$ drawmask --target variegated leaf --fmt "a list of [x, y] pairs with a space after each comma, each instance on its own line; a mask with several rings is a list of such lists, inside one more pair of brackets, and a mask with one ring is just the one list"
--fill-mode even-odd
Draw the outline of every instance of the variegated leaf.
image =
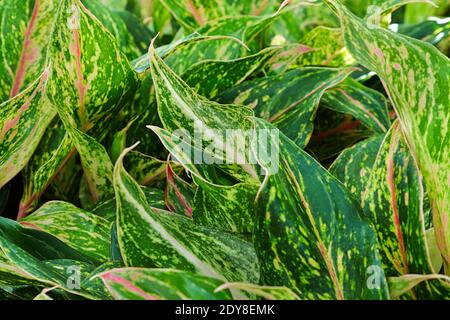
[[136, 46], [133, 38], [129, 32], [127, 27], [125, 23], [116, 11], [112, 11], [109, 7], [103, 4], [98, 0], [83, 0], [82, 2], [86, 7], [111, 33], [116, 39], [122, 52], [131, 60], [137, 58], [141, 53], [139, 49]]
[[166, 180], [165, 199], [167, 208], [172, 212], [182, 214], [192, 218], [193, 204], [193, 199], [196, 192], [196, 187], [193, 185], [185, 181], [174, 172], [171, 167], [170, 157], [167, 162], [166, 173]]
[[[439, 281], [447, 284], [447, 294], [450, 289], [450, 277], [444, 276], [446, 275], [436, 274], [423, 275], [421, 274], [408, 274], [398, 277], [392, 277], [388, 278], [389, 286], [392, 298], [394, 299], [398, 298], [404, 294], [411, 291], [416, 286], [425, 281]], [[445, 299], [449, 299], [448, 295], [442, 297]]]
[[186, 28], [191, 30], [203, 25], [208, 22], [226, 16], [248, 15], [249, 14], [259, 15], [269, 10], [273, 10], [274, 6], [279, 4], [278, 1], [266, 0], [261, 3], [252, 0], [232, 1], [228, 0], [224, 1], [216, 0], [208, 0], [204, 1], [194, 0], [189, 0], [185, 1], [181, 0], [161, 0], [161, 1], [181, 25]]
[[52, 0], [25, 0], [21, 1], [9, 0], [4, 0], [0, 5], [0, 15], [2, 23], [0, 45], [2, 49], [0, 55], [2, 62], [0, 69], [0, 101], [3, 102], [9, 97], [14, 97], [33, 83], [41, 75], [45, 68], [46, 64], [48, 45], [50, 39], [52, 24], [52, 19], [55, 13], [55, 7], [56, 1]]
[[195, 89], [198, 94], [209, 99], [213, 98], [223, 91], [246, 80], [251, 74], [260, 70], [273, 58], [280, 54], [281, 48], [277, 47], [269, 47], [253, 55], [233, 60], [210, 60], [202, 61], [193, 65], [183, 73], [182, 78], [191, 88]]
[[377, 133], [384, 133], [389, 129], [390, 125], [387, 102], [386, 98], [382, 94], [359, 83], [350, 78], [336, 87], [329, 90], [324, 94], [321, 104], [335, 111], [350, 114], [357, 119], [368, 128]]
[[101, 278], [115, 299], [120, 300], [217, 300], [228, 300], [232, 298], [228, 291], [223, 291], [217, 293], [213, 290], [223, 283], [219, 280], [184, 271], [171, 269], [154, 269], [132, 268], [110, 270], [100, 275]]
[[[262, 284], [284, 286], [291, 288], [307, 299], [384, 299], [388, 297], [386, 281], [381, 273], [379, 277], [379, 286], [375, 288], [369, 286], [368, 276], [373, 268], [381, 268], [377, 247], [376, 235], [371, 226], [362, 216], [362, 211], [342, 184], [338, 181], [286, 136], [279, 133], [279, 155], [278, 172], [267, 176], [260, 190], [254, 236], [255, 246], [261, 266]], [[257, 128], [276, 129], [263, 120], [257, 120]], [[261, 158], [261, 162], [264, 167], [267, 159]], [[274, 143], [267, 148], [277, 147]], [[276, 138], [275, 132], [272, 141]]]
[[223, 105], [210, 101], [199, 95], [176, 75], [156, 53], [152, 44], [149, 51], [149, 55], [151, 63], [152, 78], [154, 82], [158, 104], [158, 113], [165, 128], [173, 133], [178, 129], [182, 130], [192, 140], [197, 139], [196, 136], [200, 135], [200, 146], [195, 146], [201, 149], [209, 147], [213, 148], [211, 155], [217, 159], [231, 163], [247, 163], [245, 150], [232, 150], [226, 145], [230, 141], [235, 141], [236, 138], [229, 129], [239, 129], [240, 133], [248, 131], [253, 128], [253, 122], [251, 118], [254, 113], [249, 109], [239, 105]]
[[353, 70], [352, 68], [337, 69], [325, 68], [304, 68], [291, 71], [285, 74], [252, 80], [237, 86], [225, 92], [222, 96], [221, 101], [247, 105], [253, 107], [255, 115], [263, 118], [273, 123], [285, 134], [292, 139], [301, 147], [305, 147], [312, 133], [313, 127], [313, 122], [320, 99], [326, 90], [335, 86], [344, 80]]
[[51, 121], [55, 114], [55, 112], [44, 95], [46, 90], [48, 75], [47, 69], [30, 87], [13, 98], [1, 104], [0, 106], [0, 188], [2, 187], [18, 173], [26, 165], [39, 143], [45, 131], [46, 127]]
[[367, 187], [370, 178], [371, 172], [373, 166], [382, 143], [385, 137], [384, 135], [379, 135], [355, 144], [354, 146], [343, 151], [333, 163], [329, 169], [332, 174], [345, 185], [348, 190], [353, 194], [355, 199], [362, 203], [363, 194]]
[[418, 164], [431, 200], [433, 211], [433, 220], [439, 246], [446, 264], [446, 270], [450, 273], [450, 202], [448, 196], [450, 192], [449, 176], [450, 160], [448, 156], [450, 148], [449, 119], [447, 110], [450, 102], [449, 88], [450, 78], [450, 60], [431, 45], [379, 28], [370, 28], [361, 20], [352, 15], [339, 1], [333, 0], [325, 1], [336, 9], [339, 15], [344, 32], [346, 45], [357, 60], [369, 69], [377, 73], [381, 79], [390, 97], [396, 112], [400, 120], [401, 127], [412, 153]]
[[23, 226], [43, 231], [52, 235], [59, 239], [63, 242], [87, 256], [99, 261], [108, 261], [110, 254], [110, 232], [111, 222], [99, 216], [78, 208], [67, 202], [57, 201], [48, 202], [32, 214], [20, 221]]
[[[377, 154], [372, 168], [361, 168], [370, 170], [370, 177], [366, 182], [366, 187], [363, 194], [363, 206], [367, 215], [373, 224], [378, 236], [380, 252], [386, 276], [396, 277], [408, 274], [428, 274], [437, 273], [441, 270], [433, 270], [425, 229], [425, 222], [424, 191], [422, 183], [422, 178], [417, 171], [416, 163], [410, 154], [399, 127], [399, 123], [397, 121], [386, 136]], [[431, 283], [428, 287], [421, 287], [417, 294], [426, 297], [443, 295], [443, 297], [449, 294], [450, 283], [446, 284], [439, 281]]]
[[349, 53], [347, 51], [345, 47], [341, 30], [322, 26], [318, 26], [308, 33], [305, 36], [301, 41], [301, 43], [312, 48], [313, 50], [300, 57], [295, 64], [299, 66], [332, 66], [339, 67], [352, 64], [353, 60]]
[[226, 289], [237, 289], [257, 296], [262, 298], [266, 300], [300, 300], [299, 296], [290, 289], [286, 287], [280, 287], [262, 286], [253, 284], [245, 283], [227, 283], [222, 285], [214, 291], [219, 292]]
[[115, 165], [114, 178], [118, 212], [117, 216], [118, 238], [123, 259], [127, 266], [142, 267], [177, 268], [188, 271], [194, 271], [206, 276], [217, 278], [222, 280], [245, 279], [250, 282], [258, 281], [259, 271], [253, 246], [249, 243], [231, 235], [218, 231], [194, 225], [190, 219], [178, 215], [155, 212], [148, 204], [143, 193], [135, 182], [123, 168], [122, 160], [128, 150], [127, 148]]

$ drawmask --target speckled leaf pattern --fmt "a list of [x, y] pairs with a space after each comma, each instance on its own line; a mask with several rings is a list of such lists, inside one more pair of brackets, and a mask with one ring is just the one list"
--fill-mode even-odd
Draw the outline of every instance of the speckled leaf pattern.
[[19, 217], [26, 215], [26, 213], [34, 209], [37, 204], [38, 199], [54, 178], [57, 173], [61, 171], [62, 165], [68, 161], [75, 151], [74, 146], [69, 134], [65, 132], [64, 128], [59, 120], [48, 126], [35, 152], [26, 166], [23, 171], [24, 175], [24, 192], [21, 201], [19, 211]]
[[2, 49], [0, 55], [0, 59], [2, 63], [0, 66], [0, 82], [1, 86], [0, 93], [0, 101], [3, 102], [9, 97], [14, 97], [33, 83], [42, 73], [46, 66], [47, 51], [51, 33], [52, 23], [52, 19], [55, 13], [55, 0], [25, 0], [21, 1], [9, 0], [5, 0], [0, 4], [1, 32], [0, 46]]
[[[267, 176], [259, 195], [254, 241], [261, 267], [262, 283], [283, 286], [293, 289], [307, 299], [383, 299], [388, 297], [385, 279], [380, 274], [380, 286], [376, 289], [368, 287], [368, 268], [381, 267], [377, 249], [376, 235], [370, 224], [363, 218], [361, 209], [341, 183], [330, 174], [286, 136], [280, 133], [279, 153], [279, 173]], [[257, 120], [258, 128], [274, 128], [262, 120]]]
[[216, 41], [197, 41], [187, 42], [188, 45], [179, 50], [165, 59], [166, 63], [178, 74], [182, 74], [188, 67], [200, 61], [209, 60], [231, 60], [240, 58], [259, 51], [259, 46], [256, 38], [278, 18], [280, 14], [274, 14], [260, 17], [252, 16], [229, 17], [208, 23], [195, 31], [194, 35], [199, 34], [208, 39], [207, 37], [216, 37]]
[[194, 225], [190, 219], [174, 214], [156, 213], [148, 204], [144, 195], [137, 184], [123, 169], [122, 158], [128, 150], [127, 148], [115, 165], [114, 176], [114, 185], [118, 211], [117, 220], [119, 245], [126, 266], [141, 267], [175, 268], [187, 271], [194, 271], [206, 276], [232, 281], [239, 279], [254, 282], [258, 280], [258, 266], [253, 246], [245, 241], [231, 235], [214, 230]]
[[107, 220], [84, 210], [80, 209], [69, 203], [58, 201], [48, 202], [32, 214], [20, 221], [22, 225], [28, 228], [32, 228], [46, 232], [54, 236], [73, 248], [86, 255], [98, 261], [108, 261], [110, 248], [110, 227], [111, 223]]
[[[447, 294], [450, 289], [450, 277], [444, 276], [446, 275], [436, 274], [423, 275], [421, 274], [408, 274], [402, 276], [396, 277], [392, 277], [388, 278], [389, 286], [392, 298], [395, 299], [410, 291], [420, 284], [424, 282], [439, 281], [442, 283], [446, 283]], [[444, 294], [443, 298], [448, 300], [449, 296]]]
[[235, 233], [243, 233], [250, 234], [253, 230], [255, 216], [254, 207], [254, 203], [258, 187], [257, 183], [240, 183], [230, 186], [223, 186], [214, 184], [200, 178], [194, 178], [195, 183], [199, 186], [193, 200], [193, 207], [192, 214], [193, 218], [196, 223]]
[[262, 298], [266, 300], [298, 300], [300, 299], [298, 295], [294, 293], [291, 289], [285, 287], [263, 286], [258, 285], [254, 284], [244, 283], [227, 283], [222, 285], [215, 290], [217, 291], [221, 291], [225, 289], [238, 289], [245, 292], [255, 295]]
[[248, 0], [237, 1], [229, 0], [222, 1], [218, 0], [208, 0], [204, 1], [192, 0], [160, 0], [182, 26], [188, 29], [195, 29], [199, 26], [203, 25], [207, 22], [226, 16], [234, 16], [242, 14], [250, 14], [259, 15], [268, 9], [272, 9], [274, 5], [279, 5], [278, 1], [265, 0], [258, 4], [258, 1]]
[[83, 3], [86, 7], [111, 33], [116, 38], [118, 43], [121, 50], [129, 59], [133, 59], [137, 58], [140, 54], [140, 50], [136, 46], [133, 38], [129, 32], [125, 23], [117, 12], [118, 11], [112, 11], [110, 7], [106, 6], [97, 0], [84, 0]]
[[[425, 231], [424, 192], [422, 182], [422, 178], [417, 171], [415, 162], [410, 154], [399, 127], [399, 123], [397, 121], [386, 136], [378, 152], [374, 163], [363, 195], [362, 204], [377, 233], [384, 271], [387, 276], [395, 277], [410, 274], [432, 274], [441, 270], [433, 270]], [[432, 290], [436, 286], [442, 287], [434, 295], [438, 296], [439, 291], [444, 290], [444, 297], [449, 294], [450, 283], [444, 284], [438, 281], [422, 289], [422, 296], [425, 290]]]
[[325, 106], [334, 111], [350, 114], [356, 119], [357, 119], [368, 128], [377, 133], [384, 133], [389, 129], [390, 124], [387, 101], [383, 95], [377, 91], [368, 88], [354, 80], [349, 78], [343, 83], [329, 90], [325, 93], [321, 102]]
[[207, 100], [199, 95], [176, 75], [157, 55], [151, 44], [149, 53], [151, 64], [152, 78], [154, 82], [158, 104], [158, 113], [163, 124], [166, 129], [173, 132], [178, 129], [182, 129], [193, 136], [196, 131], [203, 132], [201, 139], [201, 143], [205, 147], [209, 144], [214, 144], [215, 149], [215, 153], [219, 159], [230, 161], [233, 163], [234, 159], [241, 161], [245, 161], [245, 155], [237, 151], [231, 155], [227, 151], [227, 147], [226, 142], [232, 139], [226, 129], [233, 129], [250, 130], [254, 127], [251, 118], [254, 114], [250, 109], [237, 105], [223, 105]]
[[285, 74], [258, 79], [246, 82], [227, 91], [222, 96], [221, 101], [231, 103], [242, 104], [253, 107], [255, 115], [270, 121], [275, 125], [285, 134], [293, 140], [301, 147], [305, 147], [312, 133], [313, 127], [313, 122], [320, 99], [326, 90], [335, 86], [344, 80], [354, 70], [350, 68], [338, 69], [326, 68], [304, 68], [291, 71]]
[[166, 171], [166, 179], [165, 200], [167, 208], [172, 212], [181, 214], [192, 218], [193, 203], [192, 205], [193, 200], [196, 190], [195, 186], [185, 181], [176, 173], [172, 170], [170, 158], [167, 162]]
[[115, 299], [120, 300], [227, 300], [231, 299], [231, 294], [227, 291], [215, 292], [214, 290], [223, 283], [219, 280], [184, 271], [172, 269], [155, 269], [133, 268], [125, 268], [112, 270], [99, 275]]
[[83, 167], [86, 179], [93, 202], [96, 203], [110, 197], [114, 194], [112, 183], [113, 165], [105, 148], [93, 138], [87, 135], [75, 128], [68, 128], [73, 142], [79, 154]]
[[353, 194], [355, 199], [362, 203], [363, 194], [367, 188], [373, 166], [382, 143], [385, 137], [384, 135], [378, 135], [358, 143], [342, 152], [329, 168], [330, 173], [343, 183], [348, 190]]
[[352, 60], [345, 48], [343, 37], [340, 29], [319, 26], [310, 31], [301, 41], [301, 43], [310, 47], [314, 50], [302, 56], [296, 61], [296, 65], [301, 66], [314, 65], [321, 66], [333, 66], [338, 67], [351, 64]]
[[0, 106], [0, 189], [20, 171], [26, 164], [35, 150], [47, 126], [55, 115], [55, 111], [50, 106], [44, 95], [46, 89], [48, 78], [48, 70], [46, 70], [29, 88], [13, 98], [1, 104]]
[[[129, 98], [134, 92], [137, 82], [137, 78], [127, 60], [120, 52], [116, 41], [111, 35], [87, 9], [78, 0], [63, 0], [59, 5], [56, 25], [51, 43], [52, 47], [51, 54], [52, 71], [48, 91], [48, 95], [63, 119], [70, 119], [70, 124], [84, 132], [88, 131], [99, 132], [113, 116], [114, 112], [119, 110], [125, 99]], [[104, 61], [101, 65], [97, 64], [98, 60]]]
[[431, 45], [379, 28], [370, 28], [362, 21], [354, 16], [337, 1], [327, 1], [338, 10], [345, 36], [345, 42], [350, 51], [360, 63], [376, 73], [382, 80], [391, 99], [399, 119], [408, 144], [418, 164], [431, 200], [433, 211], [433, 220], [437, 236], [437, 240], [448, 269], [450, 265], [450, 202], [448, 196], [450, 192], [449, 176], [450, 158], [448, 157], [450, 141], [448, 114], [448, 106], [450, 102], [449, 88], [450, 78], [450, 60]]
[[185, 71], [182, 76], [183, 80], [200, 95], [209, 99], [213, 98], [226, 89], [230, 88], [246, 80], [252, 73], [260, 70], [273, 58], [278, 54], [280, 54], [281, 48], [276, 47], [265, 49], [256, 54], [233, 60], [203, 61], [195, 64]]

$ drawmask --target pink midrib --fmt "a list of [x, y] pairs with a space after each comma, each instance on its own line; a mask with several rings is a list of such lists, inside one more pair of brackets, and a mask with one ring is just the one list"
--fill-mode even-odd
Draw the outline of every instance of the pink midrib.
[[103, 275], [103, 279], [120, 284], [130, 291], [131, 291], [138, 294], [147, 300], [159, 300], [159, 299], [149, 294], [140, 288], [139, 288], [129, 281], [121, 277], [114, 275], [110, 273], [107, 273]]
[[29, 59], [33, 57], [28, 52], [32, 44], [32, 40], [31, 37], [33, 33], [36, 26], [36, 22], [40, 5], [39, 0], [36, 0], [31, 19], [29, 25], [26, 30], [25, 35], [24, 43], [20, 60], [18, 68], [16, 72], [15, 77], [11, 91], [10, 96], [12, 98], [16, 96], [20, 91], [21, 86], [22, 86], [25, 75], [26, 66]]

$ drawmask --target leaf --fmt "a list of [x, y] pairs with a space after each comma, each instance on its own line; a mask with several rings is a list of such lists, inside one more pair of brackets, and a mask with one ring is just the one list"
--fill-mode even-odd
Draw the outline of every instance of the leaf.
[[[425, 228], [425, 219], [424, 192], [420, 175], [417, 171], [415, 162], [408, 150], [400, 131], [399, 123], [397, 121], [386, 136], [379, 150], [363, 195], [362, 204], [377, 233], [381, 258], [386, 276], [400, 276], [408, 274], [431, 274], [440, 271], [433, 269]], [[434, 281], [432, 286], [421, 290], [417, 294], [438, 297], [444, 289], [444, 297], [448, 292], [449, 286]]]
[[[52, 48], [51, 52], [52, 72], [49, 84], [48, 96], [58, 110], [59, 114], [63, 121], [70, 118], [70, 124], [83, 132], [91, 132], [90, 135], [97, 136], [92, 132], [98, 132], [108, 127], [107, 122], [112, 116], [135, 91], [137, 83], [137, 78], [126, 59], [120, 52], [116, 41], [111, 35], [85, 7], [77, 0], [63, 0], [60, 5], [55, 28], [52, 39]], [[100, 60], [104, 62], [100, 66], [92, 61], [95, 56], [95, 61]], [[71, 19], [71, 24], [67, 24], [67, 18]]]
[[36, 150], [27, 165], [23, 170], [24, 182], [24, 192], [20, 204], [18, 217], [21, 218], [34, 209], [37, 205], [37, 201], [42, 194], [59, 172], [63, 171], [63, 165], [68, 162], [76, 151], [74, 147], [69, 134], [65, 132], [64, 128], [58, 117], [55, 117], [46, 130]]
[[363, 194], [368, 185], [373, 166], [380, 148], [385, 138], [385, 135], [378, 135], [371, 138], [354, 145], [354, 146], [343, 151], [330, 167], [329, 172], [335, 176], [338, 180], [342, 182], [358, 202], [362, 203]]
[[167, 162], [166, 173], [166, 180], [165, 199], [167, 208], [172, 212], [181, 214], [192, 218], [192, 204], [196, 187], [186, 182], [173, 171], [170, 164], [170, 158]]
[[257, 8], [257, 4], [253, 1], [244, 0], [242, 1], [220, 1], [214, 0], [206, 1], [190, 0], [186, 1], [176, 0], [161, 0], [161, 2], [171, 13], [180, 24], [185, 28], [190, 29], [194, 29], [205, 24], [207, 22], [226, 16], [230, 16], [243, 15], [251, 13], [258, 15], [266, 10], [266, 8], [273, 8], [273, 1], [263, 1]]
[[222, 95], [221, 102], [232, 102], [237, 104], [241, 104], [253, 107], [256, 116], [261, 117], [271, 122], [276, 126], [285, 134], [292, 139], [301, 147], [305, 147], [312, 133], [313, 127], [313, 122], [320, 99], [326, 90], [335, 86], [344, 80], [353, 70], [352, 68], [342, 69], [320, 68], [304, 68], [291, 71], [284, 74], [280, 75], [257, 79], [239, 85], [227, 91]]
[[394, 277], [388, 278], [391, 297], [395, 299], [406, 293], [415, 287], [422, 282], [436, 279], [441, 280], [444, 282], [450, 283], [450, 278], [444, 275], [438, 274], [423, 275], [417, 274], [409, 274], [398, 277]]
[[139, 49], [136, 46], [133, 38], [129, 32], [127, 27], [125, 23], [120, 16], [116, 11], [112, 11], [109, 7], [101, 3], [101, 1], [95, 0], [84, 0], [82, 2], [85, 7], [107, 28], [116, 39], [122, 52], [130, 59], [137, 58], [141, 53]]
[[253, 55], [233, 60], [208, 60], [197, 63], [188, 68], [182, 75], [183, 80], [200, 95], [210, 99], [214, 98], [221, 92], [242, 82], [246, 79], [253, 73], [260, 70], [273, 58], [281, 51], [279, 47], [269, 47]]
[[370, 89], [349, 78], [344, 82], [336, 87], [329, 90], [324, 94], [322, 101], [323, 105], [334, 111], [346, 113], [350, 114], [371, 130], [378, 133], [384, 133], [389, 129], [390, 125], [387, 102], [384, 96], [380, 93], [372, 89]]
[[97, 203], [112, 196], [114, 192], [112, 186], [112, 180], [113, 166], [105, 148], [94, 139], [75, 128], [68, 127], [68, 132], [69, 130], [73, 142], [80, 156], [88, 186], [94, 203]]
[[[106, 201], [100, 203], [90, 210], [93, 214], [97, 215], [111, 222], [116, 221], [116, 215], [117, 209], [116, 204], [116, 200], [117, 199], [113, 198]], [[141, 187], [141, 189], [144, 193], [147, 201], [150, 206], [154, 209], [167, 209], [164, 196], [164, 191], [159, 189], [147, 187]]]
[[[273, 151], [279, 153], [278, 172], [268, 175], [261, 188], [258, 199], [254, 241], [256, 250], [261, 267], [262, 284], [284, 286], [299, 292], [307, 299], [384, 299], [388, 297], [385, 280], [381, 275], [379, 288], [369, 289], [367, 274], [371, 268], [381, 267], [378, 256], [376, 236], [371, 226], [362, 216], [362, 212], [347, 190], [331, 175], [293, 142], [284, 135], [279, 132], [279, 147]], [[278, 133], [275, 128], [266, 122], [257, 119], [258, 128], [271, 130], [272, 141], [276, 141]], [[277, 148], [274, 143], [266, 148]]]
[[149, 51], [151, 63], [152, 79], [153, 79], [158, 103], [158, 112], [161, 120], [165, 128], [170, 131], [181, 129], [195, 139], [200, 135], [200, 142], [205, 148], [209, 145], [214, 147], [214, 154], [217, 159], [224, 160], [230, 163], [245, 163], [245, 155], [239, 150], [231, 150], [235, 152], [227, 152], [227, 142], [235, 139], [229, 129], [238, 129], [243, 131], [252, 129], [253, 125], [252, 119], [250, 118], [253, 114], [251, 110], [242, 106], [234, 105], [223, 105], [207, 100], [200, 96], [177, 76], [156, 54], [152, 44]]
[[344, 30], [346, 46], [360, 63], [377, 74], [381, 79], [390, 97], [408, 144], [422, 174], [433, 207], [433, 220], [439, 247], [446, 263], [447, 269], [450, 264], [450, 220], [447, 215], [450, 210], [448, 172], [450, 166], [449, 153], [450, 137], [448, 133], [448, 119], [446, 111], [450, 101], [449, 93], [450, 61], [435, 48], [428, 44], [379, 28], [370, 29], [359, 19], [355, 17], [336, 0], [325, 1], [337, 9]]
[[5, 102], [0, 105], [0, 188], [13, 178], [18, 172], [22, 170], [32, 155], [45, 131], [46, 127], [54, 117], [55, 113], [44, 96], [46, 88], [48, 76], [48, 70], [46, 70], [29, 88], [13, 98]]
[[55, 13], [55, 7], [56, 1], [52, 0], [30, 0], [24, 1], [4, 0], [0, 5], [0, 16], [2, 21], [2, 27], [0, 39], [0, 47], [2, 47], [0, 57], [3, 62], [0, 68], [0, 83], [1, 87], [0, 92], [0, 101], [3, 102], [16, 96], [35, 82], [48, 66], [47, 61], [47, 49], [52, 26], [52, 18]]
[[72, 204], [60, 201], [52, 201], [45, 204], [31, 215], [25, 218], [20, 221], [23, 226], [43, 231], [52, 235], [83, 254], [99, 261], [108, 261], [110, 254], [110, 228], [111, 224], [108, 220], [76, 207]]
[[120, 300], [214, 300], [227, 300], [231, 299], [231, 294], [227, 291], [216, 293], [213, 290], [223, 282], [214, 278], [210, 278], [184, 271], [167, 269], [124, 268], [108, 271], [100, 275], [101, 278], [115, 299]]
[[200, 34], [207, 39], [207, 37], [215, 37], [217, 41], [197, 41], [191, 42], [180, 50], [166, 58], [165, 61], [175, 73], [180, 74], [186, 71], [188, 67], [200, 61], [209, 60], [230, 60], [237, 59], [252, 53], [256, 53], [262, 49], [257, 39], [279, 16], [279, 10], [277, 13], [260, 17], [250, 16], [226, 17], [206, 24], [194, 32], [193, 36]]
[[227, 289], [236, 289], [241, 290], [260, 297], [266, 300], [301, 300], [291, 289], [284, 287], [279, 287], [261, 286], [253, 284], [243, 283], [227, 283], [222, 285], [215, 290], [217, 292]]
[[296, 65], [301, 66], [331, 66], [340, 67], [345, 65], [349, 65], [352, 63], [352, 59], [346, 50], [345, 47], [341, 30], [322, 26], [318, 26], [306, 34], [301, 41], [301, 43], [312, 48], [312, 51], [302, 56], [296, 61]]
[[179, 215], [158, 213], [149, 207], [144, 195], [137, 184], [123, 169], [122, 160], [128, 150], [127, 148], [116, 164], [114, 172], [114, 186], [116, 193], [118, 211], [117, 220], [119, 243], [124, 261], [127, 266], [142, 267], [177, 268], [187, 271], [196, 272], [203, 275], [223, 280], [242, 281], [254, 282], [258, 280], [258, 267], [252, 245], [231, 235], [214, 230], [194, 225], [190, 220]]
[[244, 233], [249, 234], [252, 232], [255, 218], [254, 206], [258, 185], [254, 183], [240, 183], [230, 186], [224, 186], [211, 183], [201, 178], [194, 178], [195, 183], [199, 186], [193, 200], [193, 205], [192, 214], [194, 222], [203, 225], [212, 227], [226, 231], [236, 233]]

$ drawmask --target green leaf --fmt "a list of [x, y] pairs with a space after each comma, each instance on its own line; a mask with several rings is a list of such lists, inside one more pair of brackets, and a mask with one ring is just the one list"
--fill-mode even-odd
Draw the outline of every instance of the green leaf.
[[99, 216], [78, 208], [67, 202], [57, 201], [48, 202], [32, 214], [20, 221], [23, 226], [43, 231], [52, 235], [73, 248], [87, 256], [99, 261], [108, 261], [110, 254], [110, 231], [111, 223], [107, 220]]
[[296, 65], [301, 66], [331, 66], [338, 67], [352, 64], [352, 59], [345, 48], [342, 33], [340, 29], [318, 26], [305, 35], [301, 41], [301, 43], [310, 47], [314, 50], [302, 56], [296, 61]]
[[226, 16], [231, 16], [244, 15], [252, 13], [258, 15], [268, 9], [272, 9], [273, 7], [274, 1], [264, 1], [263, 3], [257, 4], [252, 0], [232, 1], [228, 0], [224, 1], [216, 0], [209, 0], [205, 1], [193, 0], [184, 1], [180, 0], [161, 0], [161, 1], [179, 23], [186, 29], [194, 29], [205, 24], [207, 22]]
[[120, 16], [117, 12], [113, 11], [107, 6], [101, 3], [101, 1], [95, 0], [82, 0], [83, 4], [111, 33], [116, 39], [122, 52], [130, 59], [136, 58], [142, 53], [136, 46], [133, 38], [129, 32], [127, 26]]
[[[48, 91], [48, 96], [58, 110], [63, 122], [67, 119], [71, 125], [84, 132], [99, 132], [108, 127], [107, 121], [112, 119], [113, 115], [134, 92], [137, 84], [137, 78], [127, 60], [120, 52], [116, 41], [111, 35], [87, 9], [77, 0], [63, 0], [59, 7], [51, 44], [52, 48], [51, 53], [52, 71]], [[100, 59], [103, 64], [96, 64]], [[70, 17], [71, 24], [66, 23]]]
[[407, 142], [422, 174], [433, 207], [433, 220], [439, 246], [445, 261], [448, 272], [450, 264], [450, 220], [448, 216], [450, 209], [450, 203], [448, 196], [450, 189], [448, 170], [450, 163], [449, 153], [450, 139], [448, 132], [448, 118], [446, 114], [450, 100], [449, 93], [450, 73], [450, 60], [431, 45], [379, 28], [369, 28], [359, 19], [354, 16], [336, 0], [325, 1], [336, 9], [340, 17], [345, 36], [345, 41], [349, 50], [360, 63], [377, 74], [381, 79], [390, 97], [398, 117]]
[[223, 94], [220, 101], [246, 105], [253, 107], [256, 116], [261, 117], [271, 122], [301, 147], [305, 147], [313, 131], [313, 122], [320, 99], [326, 90], [335, 86], [344, 80], [353, 70], [352, 68], [339, 69], [325, 68], [304, 68], [291, 71], [281, 75], [255, 79], [234, 87]]
[[[299, 292], [308, 299], [384, 299], [388, 297], [384, 275], [380, 275], [380, 287], [370, 289], [368, 275], [370, 268], [380, 268], [380, 261], [378, 256], [376, 236], [370, 224], [364, 219], [360, 208], [340, 182], [331, 175], [293, 142], [275, 128], [262, 120], [257, 120], [258, 128], [271, 130], [272, 141], [276, 141], [278, 134], [279, 146], [274, 152], [279, 151], [278, 172], [268, 175], [260, 190], [254, 236], [255, 246], [261, 267], [262, 284], [284, 286]], [[268, 148], [277, 148], [273, 142]]]
[[185, 181], [174, 172], [171, 167], [170, 158], [167, 163], [166, 172], [166, 184], [165, 195], [166, 205], [169, 210], [173, 212], [185, 215], [192, 218], [193, 204], [192, 204], [196, 188], [194, 186]]
[[253, 122], [251, 118], [254, 114], [250, 109], [237, 105], [223, 105], [207, 100], [199, 95], [178, 77], [156, 53], [151, 44], [149, 54], [151, 64], [152, 78], [154, 83], [158, 105], [158, 112], [161, 120], [165, 128], [173, 133], [176, 129], [181, 129], [195, 139], [200, 134], [202, 147], [213, 146], [214, 155], [217, 159], [231, 163], [246, 163], [245, 158], [245, 151], [237, 150], [232, 150], [235, 152], [227, 152], [227, 142], [232, 141], [237, 137], [232, 136], [235, 131], [231, 132], [226, 129], [238, 129], [242, 132], [253, 129]]
[[385, 133], [390, 126], [390, 123], [388, 109], [386, 98], [379, 92], [364, 86], [350, 78], [336, 87], [329, 90], [324, 94], [322, 101], [323, 105], [332, 110], [345, 113], [350, 114], [359, 121], [374, 132], [381, 133]]
[[47, 57], [48, 43], [50, 39], [52, 24], [52, 18], [55, 13], [55, 7], [56, 1], [52, 0], [26, 0], [22, 1], [4, 0], [0, 5], [0, 19], [2, 22], [2, 27], [0, 33], [0, 46], [2, 49], [0, 53], [0, 58], [2, 62], [0, 66], [0, 102], [6, 101], [8, 97], [12, 98], [34, 83], [48, 65], [46, 61]]
[[227, 300], [231, 299], [231, 294], [227, 291], [217, 293], [213, 291], [223, 283], [219, 280], [184, 271], [169, 269], [153, 269], [125, 268], [108, 271], [100, 275], [101, 278], [115, 299], [120, 300], [217, 300]]
[[229, 186], [224, 186], [211, 183], [199, 177], [194, 179], [195, 183], [199, 186], [193, 200], [193, 205], [192, 214], [194, 222], [200, 224], [235, 233], [243, 233], [250, 234], [253, 230], [255, 216], [254, 203], [258, 189], [258, 185], [254, 183], [240, 183]]
[[353, 194], [355, 199], [362, 203], [363, 194], [368, 185], [372, 168], [376, 159], [378, 152], [385, 138], [385, 135], [379, 135], [355, 144], [354, 146], [343, 151], [330, 167], [329, 172], [335, 176], [338, 180], [342, 182], [349, 191]]
[[124, 261], [127, 266], [144, 267], [177, 268], [188, 271], [197, 272], [203, 275], [224, 280], [254, 282], [258, 280], [259, 274], [255, 253], [252, 245], [240, 239], [228, 234], [199, 226], [194, 225], [190, 219], [174, 214], [157, 213], [148, 204], [143, 193], [135, 182], [123, 168], [122, 160], [128, 150], [127, 148], [116, 164], [114, 172], [114, 186], [116, 193], [118, 212], [117, 217], [118, 235], [119, 243]]
[[253, 55], [233, 60], [208, 60], [197, 63], [188, 68], [182, 75], [183, 80], [200, 95], [209, 99], [213, 98], [223, 91], [246, 80], [251, 74], [260, 70], [273, 58], [280, 54], [281, 48], [277, 47], [269, 47]]
[[48, 77], [48, 70], [46, 70], [30, 87], [13, 98], [1, 104], [0, 105], [0, 188], [13, 178], [26, 165], [39, 143], [45, 131], [46, 127], [50, 122], [54, 116], [55, 112], [45, 97], [44, 93], [46, 89]]
[[[397, 277], [392, 277], [388, 278], [389, 286], [392, 299], [395, 299], [408, 292], [421, 283], [425, 281], [436, 280], [442, 280], [442, 283], [447, 283], [447, 291], [450, 290], [450, 277], [444, 276], [446, 275], [436, 274], [425, 275], [417, 274], [410, 274]], [[444, 297], [448, 299], [448, 296]]]
[[227, 289], [236, 289], [241, 290], [246, 292], [260, 297], [266, 300], [300, 300], [297, 294], [290, 289], [285, 287], [261, 286], [253, 284], [245, 283], [227, 283], [222, 285], [215, 290], [217, 292]]

